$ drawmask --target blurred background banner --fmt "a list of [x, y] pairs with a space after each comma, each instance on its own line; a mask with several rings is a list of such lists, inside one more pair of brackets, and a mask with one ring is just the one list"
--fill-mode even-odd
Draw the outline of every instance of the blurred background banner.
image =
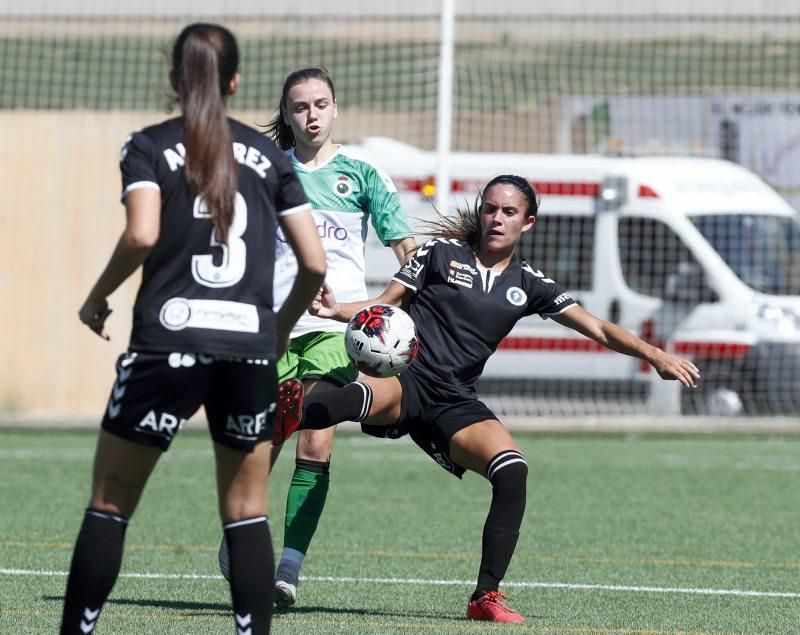
[[[108, 257], [124, 222], [117, 160], [122, 140], [133, 130], [165, 119], [170, 98], [167, 55], [173, 38], [189, 20], [222, 22], [236, 33], [242, 50], [242, 89], [231, 101], [233, 115], [250, 125], [265, 124], [276, 107], [285, 74], [300, 65], [322, 64], [332, 71], [340, 110], [335, 140], [357, 142], [368, 137], [388, 137], [426, 151], [437, 151], [440, 62], [442, 58], [443, 5], [428, 1], [208, 1], [138, 2], [1, 0], [0, 5], [0, 311], [0, 412], [98, 416], [113, 382], [113, 360], [126, 347], [136, 280], [131, 280], [112, 297], [111, 344], [101, 341], [78, 322], [77, 308]], [[794, 207], [800, 205], [800, 14], [791, 2], [716, 0], [638, 2], [634, 0], [553, 1], [461, 0], [455, 2], [451, 110], [442, 114], [450, 127], [448, 153], [516, 153], [558, 155], [685, 155], [725, 159], [753, 170]], [[516, 414], [639, 412], [608, 386], [601, 393], [513, 405]], [[736, 414], [744, 410], [729, 394], [719, 393], [720, 414]], [[499, 393], [519, 397], [527, 386], [507, 383]], [[511, 402], [503, 397], [492, 404], [502, 411]]]

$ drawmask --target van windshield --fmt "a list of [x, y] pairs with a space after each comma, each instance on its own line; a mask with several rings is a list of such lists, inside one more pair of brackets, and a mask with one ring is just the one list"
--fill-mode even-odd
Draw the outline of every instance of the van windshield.
[[693, 215], [690, 219], [741, 280], [751, 288], [762, 293], [778, 295], [800, 295], [800, 225], [794, 218], [753, 214]]

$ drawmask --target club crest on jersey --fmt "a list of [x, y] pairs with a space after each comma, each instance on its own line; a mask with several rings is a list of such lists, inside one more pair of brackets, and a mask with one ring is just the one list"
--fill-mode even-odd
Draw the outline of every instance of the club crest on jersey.
[[347, 196], [352, 193], [353, 187], [348, 176], [340, 175], [334, 185], [334, 191], [338, 196], [343, 197]]
[[527, 296], [525, 292], [518, 287], [510, 287], [507, 291], [506, 296], [508, 301], [512, 304], [516, 306], [521, 306], [525, 304], [527, 300]]

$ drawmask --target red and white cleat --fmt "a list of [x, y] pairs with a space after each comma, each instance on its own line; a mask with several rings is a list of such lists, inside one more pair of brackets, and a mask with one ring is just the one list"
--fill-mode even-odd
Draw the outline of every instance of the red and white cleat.
[[502, 600], [509, 598], [506, 594], [496, 590], [484, 593], [478, 600], [469, 601], [467, 609], [467, 618], [471, 620], [479, 620], [496, 622], [501, 623], [522, 623], [526, 621], [522, 615], [508, 607]]
[[300, 427], [302, 416], [304, 389], [302, 382], [296, 379], [290, 379], [281, 383], [278, 390], [278, 404], [274, 424], [273, 445], [281, 445]]

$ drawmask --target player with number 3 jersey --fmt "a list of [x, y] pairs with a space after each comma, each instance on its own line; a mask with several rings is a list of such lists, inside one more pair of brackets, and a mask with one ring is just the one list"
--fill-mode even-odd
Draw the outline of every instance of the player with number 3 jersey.
[[[239, 48], [231, 32], [218, 25], [199, 23], [184, 28], [173, 46], [170, 79], [183, 115], [132, 134], [124, 143], [120, 161], [127, 222], [115, 250], [80, 311], [81, 321], [106, 340], [105, 322], [111, 312], [106, 298], [142, 265], [142, 282], [135, 302], [129, 350], [118, 359], [116, 379], [104, 415], [95, 458], [91, 496], [74, 549], [65, 596], [61, 633], [92, 633], [121, 567], [125, 530], [155, 464], [188, 419], [203, 405], [214, 444], [220, 514], [230, 558], [231, 596], [238, 632], [269, 633], [274, 589], [274, 556], [265, 512], [277, 385], [276, 359], [285, 351], [292, 326], [313, 298], [326, 273], [325, 257], [305, 195], [285, 154], [255, 130], [227, 117], [227, 99], [239, 88]], [[279, 225], [298, 262], [298, 274], [278, 313], [273, 308], [274, 246]]]

